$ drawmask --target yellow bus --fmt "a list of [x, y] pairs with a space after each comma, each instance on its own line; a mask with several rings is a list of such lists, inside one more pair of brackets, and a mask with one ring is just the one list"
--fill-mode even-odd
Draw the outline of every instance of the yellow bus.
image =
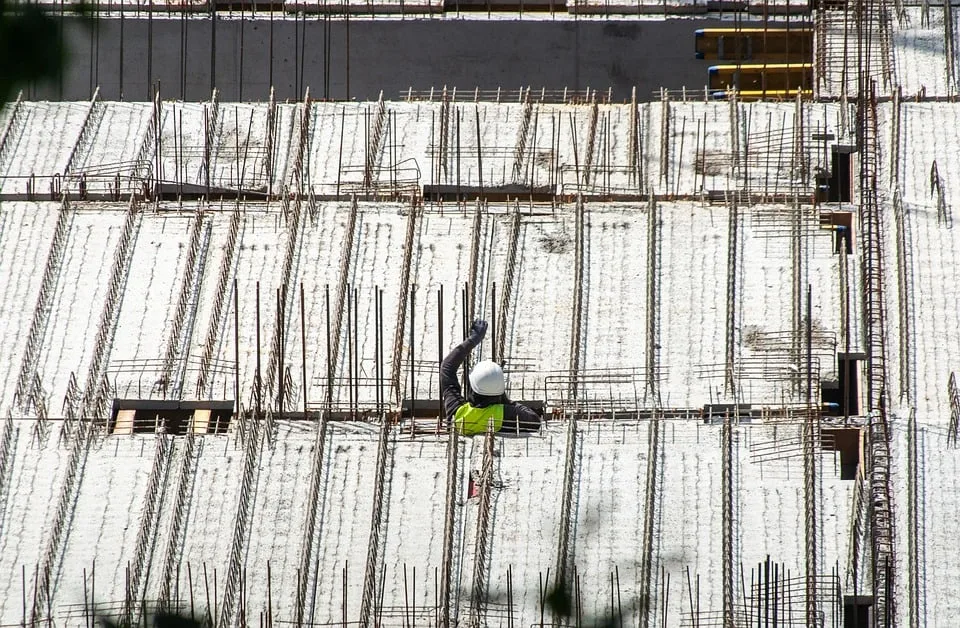
[[786, 63], [803, 63], [812, 61], [813, 47], [813, 30], [807, 24], [793, 28], [778, 28], [774, 29], [752, 28], [721, 28], [699, 29], [695, 31], [695, 48], [696, 58], [701, 59], [728, 61], [760, 61]]
[[709, 66], [708, 71], [708, 86], [710, 90], [723, 90], [734, 88], [741, 92], [774, 92], [788, 90], [813, 90], [813, 63], [801, 63], [799, 64], [738, 64]]
[[[774, 101], [781, 100], [794, 100], [799, 93], [802, 99], [811, 99], [813, 95], [812, 90], [769, 90], [767, 91], [749, 90], [736, 92], [738, 99], [745, 101], [770, 100]], [[733, 90], [716, 90], [711, 92], [711, 97], [715, 99], [725, 99], [729, 97]]]

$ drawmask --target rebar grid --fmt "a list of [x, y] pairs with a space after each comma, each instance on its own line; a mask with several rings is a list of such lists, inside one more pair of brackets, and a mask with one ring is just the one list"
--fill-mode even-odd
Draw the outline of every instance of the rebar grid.
[[104, 106], [100, 99], [98, 86], [93, 94], [82, 124], [80, 133], [70, 152], [63, 174], [66, 186], [68, 180], [85, 162], [87, 157], [86, 153], [90, 147], [98, 129], [104, 113]]
[[[10, 496], [10, 484], [12, 477], [13, 460], [18, 433], [14, 428], [13, 417], [9, 413], [3, 423], [2, 432], [0, 436], [0, 512], [4, 512]], [[3, 524], [6, 519], [0, 519], [0, 533], [3, 533]]]
[[[396, 317], [397, 327], [394, 339], [390, 379], [392, 386], [392, 399], [399, 404], [403, 390], [401, 360], [403, 353], [407, 315], [409, 301], [413, 254], [421, 211], [421, 207], [415, 202], [411, 202], [408, 211], [400, 276], [400, 284]], [[333, 338], [336, 345], [339, 338], [341, 301], [338, 296], [338, 307], [337, 322]], [[351, 234], [350, 239], [352, 244], [352, 228], [355, 221], [356, 201], [354, 201], [354, 209], [351, 216]], [[345, 279], [345, 266], [341, 266], [341, 282]], [[344, 253], [345, 257], [352, 254], [345, 244]], [[336, 364], [336, 352], [333, 351], [333, 363]]]
[[738, 258], [740, 243], [738, 232], [740, 223], [737, 200], [731, 199], [728, 208], [727, 266], [726, 297], [725, 354], [724, 393], [736, 400], [738, 388], [737, 353], [737, 331], [739, 324], [737, 317], [738, 299]]
[[510, 227], [507, 246], [507, 256], [505, 264], [502, 290], [500, 296], [499, 308], [497, 313], [496, 336], [494, 340], [494, 355], [502, 365], [506, 362], [505, 356], [507, 345], [507, 331], [514, 305], [514, 285], [518, 279], [517, 264], [519, 245], [521, 234], [521, 217], [519, 204], [517, 204], [510, 218]]
[[[561, 591], [569, 596], [574, 591], [576, 572], [574, 549], [573, 530], [576, 518], [577, 491], [576, 486], [580, 470], [580, 453], [581, 445], [578, 433], [578, 419], [574, 416], [568, 416], [563, 483], [561, 499], [559, 528], [554, 583], [553, 588]], [[554, 613], [554, 621], [558, 622], [562, 619]]]
[[646, 506], [643, 519], [643, 545], [640, 559], [639, 598], [643, 604], [639, 610], [639, 628], [650, 628], [652, 618], [656, 626], [655, 603], [656, 579], [654, 575], [659, 545], [659, 526], [661, 511], [663, 473], [662, 475], [664, 450], [660, 435], [661, 421], [659, 414], [655, 411], [652, 415], [648, 430], [648, 445], [644, 492]]
[[911, 405], [916, 398], [915, 363], [916, 357], [914, 349], [915, 345], [914, 308], [913, 250], [909, 244], [912, 240], [911, 231], [911, 217], [902, 202], [899, 190], [895, 188], [893, 198], [896, 238], [897, 286], [899, 345], [899, 400]]
[[947, 443], [956, 446], [958, 438], [958, 429], [960, 429], [960, 389], [957, 384], [955, 374], [952, 370], [948, 379], [948, 394], [950, 410], [950, 417], [948, 429]]
[[646, 337], [646, 378], [644, 392], [644, 403], [649, 399], [652, 404], [658, 407], [662, 404], [659, 374], [661, 370], [660, 359], [661, 335], [660, 320], [662, 260], [661, 251], [662, 223], [656, 199], [651, 195], [647, 205], [647, 260], [646, 323], [645, 327]]
[[218, 282], [208, 322], [207, 329], [197, 382], [197, 388], [198, 396], [212, 393], [214, 382], [213, 378], [209, 378], [211, 369], [225, 322], [223, 318], [223, 311], [234, 263], [234, 256], [240, 228], [243, 221], [238, 201], [232, 213], [218, 276]]
[[[5, 173], [8, 167], [6, 161], [10, 147], [16, 143], [12, 139], [14, 135], [19, 136], [23, 129], [22, 119], [23, 107], [23, 93], [22, 89], [18, 94], [16, 99], [11, 106], [11, 110], [0, 136], [0, 173]], [[0, 190], [3, 186], [3, 179], [0, 177]]]
[[189, 303], [195, 291], [195, 278], [199, 276], [198, 281], [202, 281], [203, 267], [197, 268], [197, 260], [204, 231], [204, 214], [202, 205], [198, 205], [193, 220], [184, 272], [170, 332], [167, 339], [163, 370], [158, 385], [163, 390], [171, 389], [175, 398], [180, 398], [183, 387], [182, 377], [175, 377], [174, 369], [177, 359], [184, 351], [184, 342], [189, 343], [189, 337], [185, 340], [183, 332]]
[[512, 179], [514, 183], [523, 183], [523, 174], [526, 155], [526, 147], [533, 114], [533, 104], [529, 97], [529, 87], [524, 100], [523, 116], [522, 122], [518, 131], [513, 158]]
[[479, 501], [474, 552], [474, 567], [469, 624], [470, 628], [478, 628], [485, 625], [488, 592], [489, 572], [489, 548], [490, 522], [494, 467], [494, 434], [492, 420], [488, 425], [484, 439], [482, 463], [478, 485]]
[[30, 614], [31, 623], [40, 623], [45, 616], [49, 616], [53, 593], [56, 587], [63, 558], [65, 535], [69, 534], [70, 524], [79, 491], [78, 485], [81, 479], [78, 472], [88, 453], [93, 429], [93, 421], [81, 420], [72, 440], [65, 472], [57, 500], [57, 507], [53, 518], [49, 535], [46, 541], [42, 560], [37, 573], [37, 583], [34, 600]]
[[321, 533], [318, 524], [318, 509], [323, 478], [323, 468], [326, 445], [326, 435], [328, 424], [328, 412], [321, 412], [314, 447], [313, 464], [311, 470], [310, 487], [306, 503], [307, 507], [300, 558], [298, 583], [296, 594], [294, 620], [298, 626], [311, 623], [313, 614], [313, 599], [308, 599], [308, 595], [315, 589], [310, 585], [319, 577], [315, 565], [319, 561], [315, 561], [316, 543]]
[[188, 521], [189, 501], [193, 489], [202, 441], [198, 441], [193, 430], [188, 430], [182, 445], [182, 456], [176, 485], [174, 489], [171, 520], [167, 545], [165, 549], [160, 577], [159, 607], [166, 608], [173, 602], [172, 593], [175, 581], [178, 577]]
[[568, 393], [569, 397], [575, 400], [580, 397], [580, 382], [583, 354], [583, 342], [586, 335], [585, 330], [586, 317], [584, 316], [585, 284], [586, 279], [585, 256], [586, 237], [585, 232], [585, 204], [581, 195], [577, 201], [575, 211], [575, 228], [574, 239], [575, 243], [574, 262], [574, 288], [570, 342], [569, 389]]
[[366, 190], [370, 190], [379, 173], [379, 165], [384, 144], [384, 130], [386, 126], [387, 114], [386, 106], [383, 100], [383, 94], [381, 90], [378, 100], [372, 129], [371, 129], [366, 147], [366, 152], [363, 177], [363, 185]]
[[456, 571], [454, 564], [456, 557], [454, 545], [454, 537], [457, 532], [456, 528], [457, 514], [457, 494], [459, 482], [458, 461], [459, 436], [455, 430], [449, 430], [447, 444], [447, 463], [444, 518], [442, 563], [439, 598], [440, 611], [439, 628], [450, 628], [454, 594], [453, 585], [453, 575]]
[[218, 90], [214, 87], [209, 103], [205, 103], [203, 110], [204, 130], [204, 137], [202, 171], [204, 184], [209, 194], [212, 179], [211, 166], [216, 160], [216, 152], [219, 147], [219, 139], [221, 124], [220, 116], [219, 95]]
[[263, 417], [258, 409], [248, 422], [250, 426], [245, 443], [244, 464], [235, 522], [219, 620], [217, 628], [232, 628], [236, 622], [236, 602], [239, 591], [246, 549], [249, 539], [249, 520], [255, 480], [259, 470], [259, 462], [262, 445], [262, 427]]
[[736, 589], [736, 580], [734, 572], [734, 558], [735, 554], [734, 537], [736, 522], [734, 514], [734, 489], [735, 480], [733, 470], [733, 430], [730, 413], [724, 415], [721, 431], [721, 477], [722, 511], [721, 515], [722, 529], [721, 537], [722, 555], [723, 628], [733, 628], [736, 624], [736, 616], [734, 604]]
[[863, 155], [860, 167], [861, 203], [860, 207], [862, 283], [867, 353], [867, 397], [870, 414], [869, 425], [868, 458], [870, 474], [870, 521], [872, 560], [872, 590], [874, 598], [874, 620], [877, 625], [894, 627], [898, 620], [891, 592], [895, 581], [894, 546], [894, 508], [890, 478], [890, 437], [886, 410], [889, 405], [886, 362], [886, 320], [884, 290], [883, 253], [884, 249], [883, 222], [877, 190], [877, 163], [878, 157], [876, 98], [872, 82], [868, 92], [861, 92], [858, 127]]
[[147, 572], [154, 546], [158, 536], [157, 531], [165, 488], [175, 449], [173, 438], [159, 433], [156, 438], [156, 449], [144, 497], [144, 503], [137, 534], [133, 557], [129, 565], [128, 588], [130, 592], [122, 616], [127, 625], [136, 625], [145, 618], [137, 617], [139, 601], [146, 596], [147, 581], [141, 582]]
[[362, 628], [376, 624], [372, 620], [375, 607], [377, 581], [377, 567], [381, 560], [381, 536], [385, 534], [384, 525], [384, 508], [385, 494], [388, 490], [387, 469], [392, 463], [389, 446], [391, 427], [387, 420], [381, 424], [378, 441], [377, 458], [375, 470], [373, 500], [362, 593], [359, 623]]
[[65, 194], [61, 199], [61, 203], [46, 263], [44, 269], [42, 282], [31, 322], [14, 398], [20, 408], [27, 408], [31, 403], [36, 404], [35, 396], [28, 390], [37, 374], [37, 367], [42, 343], [52, 311], [54, 297], [53, 293], [59, 280], [71, 224], [74, 216], [69, 200]]
[[100, 317], [93, 355], [91, 359], [84, 391], [84, 413], [87, 418], [103, 418], [105, 412], [106, 394], [105, 377], [107, 362], [117, 325], [120, 301], [130, 270], [133, 254], [134, 244], [141, 216], [140, 208], [135, 196], [131, 195], [124, 223], [117, 247], [114, 254], [114, 261], [102, 312]]

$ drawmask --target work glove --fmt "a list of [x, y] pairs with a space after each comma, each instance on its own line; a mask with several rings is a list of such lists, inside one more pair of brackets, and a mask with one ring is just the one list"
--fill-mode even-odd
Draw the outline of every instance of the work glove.
[[485, 335], [489, 324], [484, 320], [477, 319], [473, 322], [470, 328], [468, 339], [471, 343], [474, 346], [478, 345]]

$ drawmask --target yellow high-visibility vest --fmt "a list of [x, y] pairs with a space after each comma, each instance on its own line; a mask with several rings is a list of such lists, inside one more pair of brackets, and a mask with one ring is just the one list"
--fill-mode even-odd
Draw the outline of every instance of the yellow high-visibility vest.
[[493, 425], [493, 432], [499, 431], [503, 424], [504, 410], [503, 404], [497, 404], [481, 408], [474, 407], [469, 403], [464, 403], [456, 412], [454, 424], [460, 434], [471, 436], [485, 433], [491, 421]]

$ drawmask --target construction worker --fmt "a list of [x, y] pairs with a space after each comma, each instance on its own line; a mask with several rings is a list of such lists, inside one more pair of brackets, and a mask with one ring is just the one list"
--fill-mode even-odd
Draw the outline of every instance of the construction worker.
[[445, 416], [448, 422], [453, 424], [459, 433], [468, 436], [485, 433], [490, 425], [495, 432], [508, 433], [535, 432], [539, 430], [541, 420], [538, 414], [526, 406], [510, 402], [505, 393], [505, 380], [501, 366], [493, 361], [479, 361], [471, 371], [468, 378], [469, 383], [465, 399], [456, 373], [472, 349], [479, 345], [487, 330], [487, 321], [477, 320], [472, 324], [468, 337], [445, 357], [440, 367], [440, 380]]

